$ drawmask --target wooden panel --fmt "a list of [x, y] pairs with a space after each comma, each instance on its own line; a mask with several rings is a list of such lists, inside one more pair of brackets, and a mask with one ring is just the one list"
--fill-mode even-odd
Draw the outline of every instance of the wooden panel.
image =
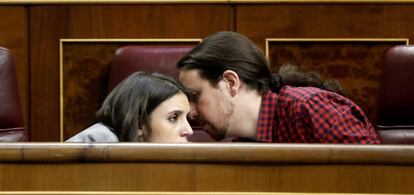
[[200, 38], [218, 30], [232, 30], [233, 14], [232, 6], [226, 5], [70, 5], [61, 6], [34, 6], [30, 7], [32, 28], [31, 33], [31, 57], [32, 61], [31, 74], [32, 126], [32, 141], [59, 141], [59, 38]]
[[407, 38], [414, 39], [414, 26], [410, 25], [414, 18], [413, 12], [414, 10], [414, 4], [278, 4], [276, 5], [237, 5], [237, 15], [236, 19], [237, 25], [237, 31], [247, 36], [253, 40], [264, 49], [265, 42], [264, 38]]
[[35, 4], [155, 4], [153, 3], [162, 4], [173, 4], [171, 3], [180, 4], [192, 4], [196, 3], [200, 4], [205, 3], [236, 4], [236, 3], [243, 4], [253, 4], [257, 3], [264, 4], [293, 3], [291, 4], [300, 3], [339, 3], [343, 4], [360, 3], [373, 3], [371, 2], [380, 3], [413, 3], [413, 0], [1, 0], [0, 4], [28, 4], [26, 5]]
[[324, 79], [335, 79], [341, 82], [349, 94], [349, 98], [353, 99], [367, 114], [371, 122], [376, 123], [378, 109], [377, 111], [378, 100], [380, 93], [380, 79], [381, 75], [380, 66], [382, 61], [381, 57], [384, 55], [385, 51], [393, 46], [406, 44], [406, 40], [389, 40], [389, 41], [382, 39], [366, 41], [361, 41], [350, 39], [345, 40], [329, 40], [319, 41], [315, 40], [289, 41], [285, 40], [281, 41], [275, 40], [270, 40], [268, 44], [268, 53], [269, 59], [272, 63], [272, 71], [277, 72], [281, 64], [297, 64], [305, 71], [315, 71], [321, 74]]
[[236, 3], [243, 4], [253, 4], [257, 3], [264, 4], [293, 3], [291, 4], [300, 3], [339, 3], [343, 4], [360, 3], [373, 3], [371, 2], [380, 3], [413, 3], [413, 0], [1, 0], [0, 4], [28, 4], [26, 5], [35, 4], [155, 4], [153, 3], [162, 4], [173, 4], [171, 3], [180, 4], [192, 4], [196, 3], [200, 4], [205, 3], [236, 4]]
[[[265, 38], [405, 38], [414, 39], [414, 26], [411, 24], [414, 19], [414, 5], [410, 4], [344, 4], [340, 5], [330, 4], [281, 4], [277, 5], [237, 5], [237, 31], [247, 36], [264, 49], [265, 43]], [[344, 58], [341, 63], [333, 66], [334, 67], [321, 69], [321, 54], [324, 62], [328, 63], [331, 58], [329, 55], [334, 53], [326, 48], [320, 48], [306, 59], [306, 62], [300, 60], [296, 63], [302, 63], [306, 68], [321, 71], [322, 75], [326, 77], [333, 77], [338, 76], [338, 71], [342, 71], [339, 78], [348, 89], [356, 102], [363, 107], [368, 114], [371, 121], [375, 124], [377, 116], [377, 102], [378, 96], [379, 80], [381, 73], [380, 66], [380, 62], [383, 51], [392, 45], [389, 45], [373, 53], [367, 50], [360, 53], [364, 48], [358, 47], [350, 48], [355, 53], [367, 55], [377, 55], [375, 56], [361, 56], [360, 62], [356, 64], [351, 58]], [[279, 61], [271, 61], [271, 67], [275, 70], [281, 65]], [[347, 71], [352, 67], [359, 72], [355, 74]], [[375, 64], [361, 59], [372, 59], [376, 61]], [[336, 63], [332, 61], [329, 63]]]
[[63, 131], [63, 141], [69, 138], [92, 124], [94, 116], [107, 94], [107, 90], [109, 78], [110, 63], [116, 49], [120, 47], [121, 43], [99, 43], [93, 42], [91, 43], [64, 43], [62, 48], [63, 56], [62, 69], [63, 85], [61, 97], [63, 102], [62, 109], [63, 130], [61, 128], [61, 134]]
[[378, 146], [315, 144], [311, 145], [301, 144], [145, 144], [32, 144], [0, 144], [0, 190], [6, 191], [143, 191], [236, 192], [318, 192], [341, 193], [414, 193], [412, 182], [414, 178], [414, 163], [413, 159], [414, 146]]
[[[29, 75], [28, 70], [29, 72], [28, 39], [28, 28], [27, 9], [23, 6], [0, 6], [0, 47], [4, 47], [9, 49], [13, 54], [15, 60], [18, 83], [20, 96], [21, 105], [23, 110], [24, 117], [27, 125], [29, 125], [29, 90], [28, 85]], [[30, 126], [27, 126], [29, 132]]]
[[319, 192], [342, 193], [414, 193], [412, 186], [414, 171], [413, 167], [347, 165], [274, 165], [258, 164], [248, 165], [244, 164], [168, 163], [101, 163], [51, 164], [47, 163], [37, 164], [0, 164], [0, 188], [5, 191], [125, 191], [165, 191], [236, 192]]
[[107, 42], [103, 42], [98, 40], [92, 41], [84, 40], [76, 42], [66, 41], [62, 41], [62, 51], [63, 55], [61, 67], [63, 80], [62, 92], [61, 96], [63, 103], [61, 107], [63, 116], [61, 120], [63, 125], [61, 131], [63, 134], [63, 141], [78, 133], [92, 124], [96, 112], [100, 107], [108, 92], [108, 84], [112, 58], [119, 47], [129, 45], [139, 45], [180, 46], [194, 46], [199, 43], [199, 40], [188, 41], [176, 39], [177, 41], [158, 39], [156, 40], [115, 40]]
[[73, 143], [10, 143], [0, 144], [0, 162], [5, 162], [31, 163], [35, 162], [44, 163], [66, 163], [89, 162], [148, 162], [212, 163], [256, 163], [279, 164], [338, 164], [361, 165], [405, 165], [409, 166], [414, 165], [414, 146], [388, 145], [359, 145], [311, 144], [286, 144], [264, 143], [176, 143]]

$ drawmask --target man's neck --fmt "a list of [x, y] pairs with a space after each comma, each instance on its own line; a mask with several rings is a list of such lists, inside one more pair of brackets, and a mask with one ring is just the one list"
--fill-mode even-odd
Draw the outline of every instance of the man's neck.
[[257, 128], [258, 123], [261, 104], [262, 97], [257, 91], [253, 90], [246, 90], [245, 92], [235, 97], [236, 98], [234, 102], [235, 104], [234, 112], [231, 119], [230, 118], [230, 123], [229, 128], [227, 132], [227, 136], [232, 137], [241, 137], [256, 140]]

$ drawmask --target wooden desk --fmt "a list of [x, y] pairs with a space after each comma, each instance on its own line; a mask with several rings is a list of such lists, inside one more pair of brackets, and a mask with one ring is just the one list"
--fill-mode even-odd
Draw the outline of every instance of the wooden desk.
[[0, 191], [62, 191], [83, 192], [88, 191], [115, 192], [148, 192], [152, 191], [163, 192], [316, 192], [339, 193], [414, 193], [414, 146], [402, 146], [324, 145], [280, 144], [235, 144], [231, 143], [209, 144], [134, 144], [130, 143], [116, 144], [78, 144], [44, 143], [13, 143], [11, 144], [0, 144]]

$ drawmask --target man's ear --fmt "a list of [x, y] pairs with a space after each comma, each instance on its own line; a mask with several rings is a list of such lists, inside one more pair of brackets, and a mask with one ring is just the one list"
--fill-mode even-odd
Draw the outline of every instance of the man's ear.
[[227, 70], [223, 72], [223, 80], [227, 83], [227, 87], [229, 91], [229, 93], [233, 96], [235, 96], [239, 91], [241, 83], [239, 77], [237, 73], [231, 70]]

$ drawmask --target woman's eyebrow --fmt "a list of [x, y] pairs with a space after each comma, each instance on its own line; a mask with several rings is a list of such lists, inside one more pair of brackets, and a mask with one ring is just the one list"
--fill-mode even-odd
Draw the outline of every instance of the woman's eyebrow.
[[172, 111], [171, 111], [167, 114], [176, 114], [180, 115], [184, 112], [181, 110], [174, 110]]

